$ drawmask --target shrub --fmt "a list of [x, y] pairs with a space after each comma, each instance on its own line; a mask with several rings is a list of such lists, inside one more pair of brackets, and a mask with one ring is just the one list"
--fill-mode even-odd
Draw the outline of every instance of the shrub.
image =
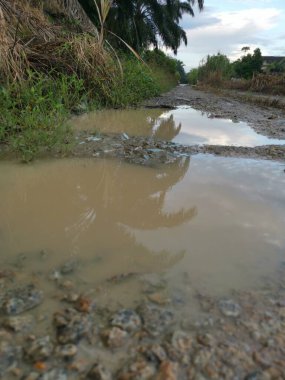
[[228, 57], [220, 53], [212, 56], [208, 55], [206, 59], [202, 61], [198, 69], [198, 77], [199, 81], [209, 84], [213, 86], [217, 86], [221, 84], [223, 80], [229, 79], [233, 73], [233, 69]]
[[195, 68], [191, 70], [190, 71], [187, 75], [188, 83], [192, 85], [196, 85], [198, 81], [198, 68]]

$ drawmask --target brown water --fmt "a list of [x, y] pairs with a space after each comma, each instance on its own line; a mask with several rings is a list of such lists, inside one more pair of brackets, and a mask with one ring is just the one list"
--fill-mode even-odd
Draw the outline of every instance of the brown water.
[[[261, 161], [227, 158], [217, 158], [201, 155], [159, 168], [149, 168], [130, 165], [115, 161], [80, 159], [70, 159], [43, 161], [24, 166], [17, 163], [2, 162], [0, 170], [0, 267], [19, 269], [21, 278], [32, 276], [46, 292], [54, 295], [48, 278], [51, 271], [72, 258], [78, 260], [78, 268], [69, 278], [74, 282], [77, 292], [93, 292], [100, 302], [131, 305], [143, 296], [144, 279], [158, 275], [166, 280], [170, 292], [188, 288], [189, 293], [203, 290], [213, 295], [227, 294], [232, 289], [247, 289], [262, 285], [264, 277], [273, 278], [285, 257], [285, 176], [281, 164]], [[118, 284], [106, 281], [114, 276], [119, 276], [134, 273], [133, 277]]]
[[263, 145], [278, 144], [285, 144], [285, 140], [273, 139], [256, 133], [250, 126], [243, 122], [234, 123], [233, 121], [225, 119], [207, 117], [210, 116], [187, 106], [183, 106], [166, 112], [165, 109], [111, 110], [98, 111], [80, 116], [73, 119], [72, 123], [76, 129], [96, 131], [103, 133], [126, 133], [132, 136], [152, 136], [158, 139], [171, 140], [175, 142], [189, 145], [202, 144], [224, 145], [245, 146], [251, 147]]

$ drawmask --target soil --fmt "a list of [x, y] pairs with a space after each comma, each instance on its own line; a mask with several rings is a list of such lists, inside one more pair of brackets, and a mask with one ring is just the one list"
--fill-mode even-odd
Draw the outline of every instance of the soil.
[[[183, 315], [179, 314], [175, 298], [165, 298], [165, 290], [160, 275], [150, 278], [139, 275], [144, 286], [145, 298], [133, 309], [119, 308], [115, 310], [103, 307], [89, 295], [75, 293], [67, 287], [63, 288], [57, 279], [51, 279], [54, 284], [54, 297], [57, 301], [57, 310], [53, 313], [47, 313], [44, 318], [45, 324], [42, 333], [33, 333], [35, 325], [40, 326], [44, 319], [32, 314], [39, 306], [39, 302], [30, 301], [39, 298], [37, 294], [27, 297], [34, 285], [32, 281], [28, 284], [22, 283], [22, 273], [18, 270], [3, 269], [0, 273], [0, 379], [47, 380], [87, 379], [112, 380], [154, 380], [259, 379], [285, 379], [285, 301], [284, 266], [277, 275], [274, 283], [264, 280], [264, 288], [257, 290], [234, 292], [225, 298], [213, 297], [197, 291], [195, 297], [199, 306], [199, 316]], [[129, 281], [126, 274], [115, 281]], [[13, 287], [16, 281], [21, 288], [20, 292]], [[12, 303], [21, 307], [8, 308], [7, 304]], [[41, 303], [49, 302], [41, 293]], [[180, 299], [180, 303], [188, 300]]]
[[[147, 165], [152, 165], [156, 162], [163, 163], [171, 162], [182, 155], [191, 155], [199, 153], [206, 153], [218, 155], [235, 157], [258, 158], [283, 161], [285, 160], [285, 145], [274, 145], [251, 147], [218, 146], [218, 145], [189, 146], [163, 141], [156, 140], [148, 137], [132, 137], [124, 134], [120, 135], [110, 134], [91, 137], [88, 133], [81, 132], [77, 137], [78, 142], [73, 150], [72, 154], [78, 157], [117, 157], [133, 163]], [[230, 119], [236, 122], [241, 121], [247, 122], [256, 132], [267, 136], [281, 139], [285, 139], [285, 112], [279, 109], [268, 107], [263, 107], [239, 101], [232, 98], [225, 98], [221, 96], [197, 90], [189, 86], [179, 86], [168, 93], [156, 98], [148, 100], [141, 106], [152, 108], [167, 108], [171, 109], [181, 105], [188, 105], [196, 109], [207, 113], [210, 118], [223, 118]]]

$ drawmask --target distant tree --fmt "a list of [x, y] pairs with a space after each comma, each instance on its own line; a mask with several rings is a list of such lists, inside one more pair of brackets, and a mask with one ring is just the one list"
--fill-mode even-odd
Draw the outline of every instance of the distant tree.
[[209, 54], [206, 59], [202, 61], [198, 69], [198, 79], [204, 82], [210, 83], [214, 85], [222, 81], [231, 77], [233, 73], [232, 66], [229, 59], [226, 55], [220, 53], [210, 56]]
[[185, 71], [184, 66], [185, 66], [183, 62], [179, 60], [176, 60], [176, 69], [179, 74], [180, 78], [180, 83], [185, 84], [188, 82], [187, 76]]
[[246, 46], [242, 47], [241, 51], [245, 52], [245, 53], [250, 50], [250, 47], [249, 46]]
[[271, 73], [285, 73], [285, 58], [284, 58], [269, 65], [268, 70]]
[[188, 83], [192, 85], [196, 85], [198, 81], [198, 68], [193, 68], [193, 70], [192, 68], [188, 74], [187, 72], [187, 75]]
[[241, 78], [250, 79], [256, 73], [257, 73], [261, 72], [262, 64], [263, 66], [263, 61], [261, 52], [259, 48], [258, 48], [254, 50], [253, 54], [248, 54], [239, 59], [233, 63], [234, 71], [235, 71], [235, 75]]

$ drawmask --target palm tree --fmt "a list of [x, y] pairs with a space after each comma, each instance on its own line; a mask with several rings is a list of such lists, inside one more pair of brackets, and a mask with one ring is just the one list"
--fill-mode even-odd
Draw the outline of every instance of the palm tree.
[[[204, 0], [113, 0], [105, 26], [108, 31], [117, 36], [133, 48], [140, 51], [151, 46], [158, 47], [160, 40], [164, 46], [172, 49], [176, 53], [178, 48], [183, 41], [187, 45], [187, 36], [180, 24], [183, 14], [189, 14], [194, 16], [193, 6], [197, 4], [199, 9], [203, 10]], [[99, 22], [94, 1], [98, 2], [99, 9], [99, 0], [79, 0], [88, 15], [97, 26]]]

